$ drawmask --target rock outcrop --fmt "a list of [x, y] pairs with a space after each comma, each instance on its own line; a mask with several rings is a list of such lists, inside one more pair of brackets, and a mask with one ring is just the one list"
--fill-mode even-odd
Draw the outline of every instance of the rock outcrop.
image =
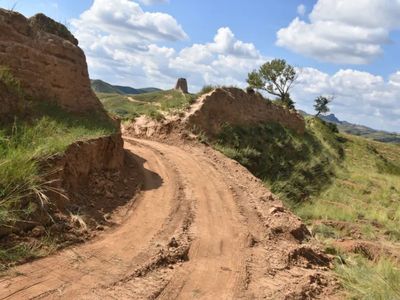
[[39, 100], [51, 101], [70, 111], [77, 112], [102, 109], [101, 104], [91, 89], [86, 60], [84, 53], [78, 46], [78, 42], [63, 24], [59, 24], [41, 13], [29, 19], [18, 13], [0, 9], [0, 66], [4, 66], [11, 70], [14, 77], [20, 81], [22, 88], [27, 95]]
[[305, 123], [303, 117], [295, 111], [291, 111], [275, 104], [265, 99], [259, 93], [249, 93], [237, 88], [219, 88], [203, 96], [192, 106], [191, 110], [185, 118], [186, 127], [200, 131], [210, 136], [214, 136], [218, 134], [224, 124], [238, 125], [243, 126], [271, 122], [278, 123], [301, 134], [305, 132]]
[[186, 94], [188, 93], [188, 87], [187, 80], [184, 78], [179, 78], [176, 84], [175, 89], [178, 90], [179, 90]]

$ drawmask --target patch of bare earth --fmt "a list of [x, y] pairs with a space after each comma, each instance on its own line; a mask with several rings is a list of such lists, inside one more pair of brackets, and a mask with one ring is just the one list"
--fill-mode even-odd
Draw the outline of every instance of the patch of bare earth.
[[0, 279], [0, 299], [218, 299], [285, 299], [334, 298], [337, 285], [330, 272], [330, 259], [318, 250], [304, 224], [295, 216], [284, 208], [281, 202], [264, 187], [261, 182], [240, 165], [206, 146], [174, 140], [174, 145], [154, 141], [125, 138], [125, 148], [132, 152], [141, 169], [144, 182], [143, 191], [119, 220], [119, 225], [86, 244], [64, 250], [56, 255], [17, 267], [8, 275]]

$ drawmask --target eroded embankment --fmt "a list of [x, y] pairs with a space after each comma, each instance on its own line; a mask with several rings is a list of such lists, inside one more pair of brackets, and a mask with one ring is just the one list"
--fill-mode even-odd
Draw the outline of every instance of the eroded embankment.
[[247, 93], [241, 89], [235, 88], [217, 88], [209, 93], [201, 96], [189, 107], [189, 109], [178, 114], [165, 116], [165, 118], [159, 120], [155, 120], [145, 116], [138, 117], [130, 123], [123, 125], [123, 132], [127, 135], [138, 137], [163, 139], [170, 140], [172, 136], [177, 136], [185, 138], [189, 137], [194, 133], [211, 139], [216, 137], [227, 125], [232, 126], [253, 126], [259, 124], [276, 123], [295, 132], [300, 135], [304, 134], [305, 130], [305, 122], [302, 116], [294, 110], [289, 110], [266, 99], [260, 93]]
[[[21, 263], [36, 257], [40, 257], [71, 244], [82, 242], [92, 238], [105, 229], [113, 226], [115, 222], [111, 216], [113, 212], [120, 210], [133, 199], [140, 187], [141, 179], [136, 162], [130, 156], [126, 156], [123, 147], [123, 142], [119, 133], [114, 135], [75, 143], [69, 146], [64, 153], [41, 162], [41, 176], [46, 177], [45, 182], [40, 191], [43, 195], [39, 198], [34, 194], [21, 199], [17, 205], [20, 210], [29, 211], [29, 215], [22, 215], [14, 224], [3, 224], [0, 228], [0, 245], [4, 253], [1, 257], [1, 263], [2, 269], [15, 263]], [[20, 254], [21, 249], [28, 249]]]
[[65, 250], [54, 256], [18, 267], [0, 281], [0, 299], [39, 298], [53, 298], [96, 299], [102, 298], [139, 299], [154, 298], [165, 299], [261, 299], [293, 299], [317, 297], [330, 298], [336, 285], [329, 273], [329, 259], [308, 242], [310, 235], [299, 219], [285, 209], [280, 202], [253, 176], [237, 163], [206, 146], [184, 143], [172, 146], [158, 142], [128, 139], [125, 146], [142, 169], [144, 181], [143, 192], [126, 215], [122, 218], [121, 225], [87, 244]]
[[261, 123], [278, 123], [287, 128], [291, 129], [300, 134], [304, 133], [305, 129], [305, 123], [303, 118], [294, 110], [289, 110], [266, 99], [260, 93], [249, 93], [237, 88], [218, 88], [208, 94], [204, 95], [198, 99], [188, 112], [183, 120], [187, 128], [203, 133], [209, 136], [214, 136], [218, 134], [224, 125], [228, 124], [234, 126], [244, 126], [253, 125]]

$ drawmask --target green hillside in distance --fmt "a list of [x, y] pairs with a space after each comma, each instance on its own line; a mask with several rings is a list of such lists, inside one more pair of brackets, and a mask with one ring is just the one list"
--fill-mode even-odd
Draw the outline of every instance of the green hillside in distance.
[[126, 86], [112, 85], [104, 81], [100, 80], [91, 80], [91, 85], [93, 90], [97, 93], [104, 93], [119, 94], [123, 95], [128, 94], [133, 94], [131, 95], [138, 94], [161, 91], [161, 89], [150, 87], [142, 88], [138, 89]]
[[[369, 127], [362, 125], [355, 124], [345, 121], [340, 121], [333, 113], [328, 115], [321, 115], [320, 118], [327, 122], [336, 124], [338, 129], [341, 133], [345, 133], [358, 136], [377, 141], [387, 143], [395, 143], [400, 144], [400, 134], [396, 133], [379, 130], [373, 129]], [[298, 111], [304, 116], [309, 116], [311, 115], [303, 111]]]

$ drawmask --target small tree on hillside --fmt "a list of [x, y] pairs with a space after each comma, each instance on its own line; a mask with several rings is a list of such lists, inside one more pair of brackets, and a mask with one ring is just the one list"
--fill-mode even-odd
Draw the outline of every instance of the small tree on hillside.
[[320, 96], [316, 98], [315, 101], [314, 107], [317, 113], [316, 116], [318, 116], [321, 114], [325, 114], [329, 112], [330, 110], [330, 108], [328, 106], [329, 103], [333, 101], [333, 97], [330, 97]]
[[289, 92], [293, 84], [297, 78], [296, 70], [283, 59], [275, 59], [266, 63], [259, 68], [259, 70], [255, 70], [248, 74], [247, 82], [251, 88], [264, 90], [270, 94], [277, 96], [279, 101], [288, 108], [293, 109], [294, 107], [294, 102], [291, 98]]

